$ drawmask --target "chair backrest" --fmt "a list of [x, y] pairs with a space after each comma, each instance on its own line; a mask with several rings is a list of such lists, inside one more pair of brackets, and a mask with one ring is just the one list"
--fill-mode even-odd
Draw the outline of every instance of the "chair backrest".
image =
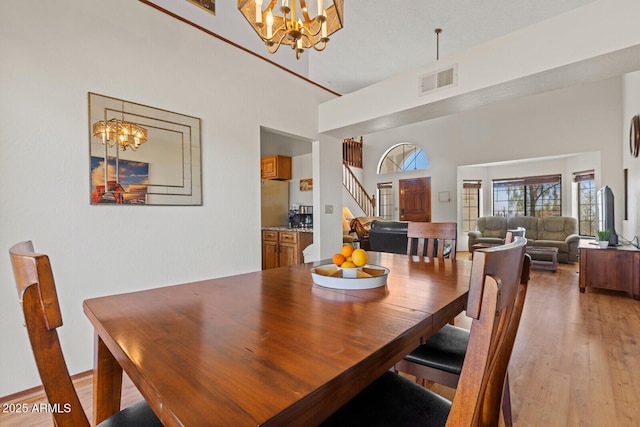
[[523, 276], [523, 269], [528, 270], [529, 259], [525, 257], [526, 239], [517, 236], [512, 243], [496, 247], [479, 249], [474, 252], [467, 308], [467, 315], [473, 319], [466, 355], [450, 413], [447, 422], [447, 426], [494, 426], [498, 424], [504, 382], [525, 298], [528, 275]]
[[[51, 405], [59, 404], [61, 409], [53, 414], [55, 424], [59, 427], [90, 426], [89, 422], [83, 410], [69, 374], [64, 358], [56, 329], [62, 325], [62, 318], [50, 263], [47, 255], [34, 253], [32, 242], [28, 241], [13, 245], [9, 250], [20, 302], [23, 308], [25, 324], [44, 390]], [[69, 406], [71, 411], [63, 410]]]
[[526, 237], [526, 229], [523, 227], [518, 227], [516, 228], [507, 230], [506, 236], [505, 239], [505, 243], [509, 243], [512, 242], [515, 237]]
[[506, 244], [510, 243], [514, 241], [515, 237], [521, 237], [525, 238], [526, 231], [527, 230], [521, 227], [519, 227], [515, 229], [511, 229], [507, 230], [504, 242]]
[[408, 239], [407, 246], [407, 254], [412, 255], [414, 244], [414, 240], [417, 240], [417, 255], [423, 255], [426, 246], [426, 252], [427, 256], [433, 256], [440, 259], [444, 258], [444, 252], [446, 244], [450, 245], [450, 250], [449, 255], [450, 259], [456, 259], [457, 223], [453, 222], [449, 223], [423, 222], [409, 222], [407, 234]]

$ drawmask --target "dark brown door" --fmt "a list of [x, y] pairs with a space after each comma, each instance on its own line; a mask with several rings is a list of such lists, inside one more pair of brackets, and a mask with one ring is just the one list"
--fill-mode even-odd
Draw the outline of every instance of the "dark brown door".
[[431, 192], [430, 177], [399, 180], [399, 198], [400, 220], [405, 221], [412, 221], [431, 222]]

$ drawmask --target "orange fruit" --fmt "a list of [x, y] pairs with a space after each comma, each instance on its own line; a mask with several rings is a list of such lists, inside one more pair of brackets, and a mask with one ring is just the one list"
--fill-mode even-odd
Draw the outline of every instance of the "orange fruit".
[[343, 246], [341, 251], [342, 255], [346, 258], [350, 257], [352, 254], [354, 249], [353, 248], [351, 245], [348, 244]]
[[340, 266], [344, 263], [346, 259], [342, 253], [337, 253], [333, 256], [332, 261], [335, 265]]
[[339, 267], [344, 268], [356, 268], [356, 265], [349, 261], [346, 261]]
[[351, 259], [352, 257], [352, 261], [358, 268], [367, 264], [367, 254], [365, 250], [361, 249], [355, 249], [352, 254]]

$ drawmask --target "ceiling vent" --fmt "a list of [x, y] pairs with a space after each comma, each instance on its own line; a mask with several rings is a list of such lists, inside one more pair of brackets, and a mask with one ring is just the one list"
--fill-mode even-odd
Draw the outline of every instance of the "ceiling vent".
[[457, 85], [457, 65], [452, 66], [452, 67], [419, 77], [419, 95], [423, 95], [434, 91], [440, 89]]

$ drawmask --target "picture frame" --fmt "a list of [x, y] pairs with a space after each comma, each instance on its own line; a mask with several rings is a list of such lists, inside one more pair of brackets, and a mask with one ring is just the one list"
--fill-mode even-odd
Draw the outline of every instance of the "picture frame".
[[118, 165], [124, 172], [124, 179], [116, 181], [114, 174], [116, 159], [110, 156], [107, 161], [109, 182], [108, 188], [105, 192], [104, 175], [105, 162], [103, 157], [91, 156], [91, 185], [92, 189], [91, 200], [91, 204], [147, 204], [146, 196], [148, 191], [149, 177], [149, 164], [145, 162], [132, 161], [128, 160], [120, 160]]
[[[89, 110], [88, 122], [90, 193], [91, 205], [101, 205], [105, 203], [167, 206], [202, 206], [201, 122], [199, 118], [125, 100], [88, 92]], [[145, 182], [135, 182], [135, 191], [126, 190], [130, 183], [129, 178], [139, 172], [129, 170], [138, 163], [147, 165]], [[130, 203], [126, 203], [125, 192], [145, 195], [132, 198]], [[93, 158], [100, 158], [103, 166], [108, 163], [109, 168], [101, 167], [97, 177], [96, 166], [99, 161]]]
[[188, 2], [197, 6], [213, 15], [216, 15], [215, 8], [215, 0], [185, 0]]
[[300, 182], [300, 191], [309, 191], [313, 190], [313, 180], [311, 179], [301, 179]]

